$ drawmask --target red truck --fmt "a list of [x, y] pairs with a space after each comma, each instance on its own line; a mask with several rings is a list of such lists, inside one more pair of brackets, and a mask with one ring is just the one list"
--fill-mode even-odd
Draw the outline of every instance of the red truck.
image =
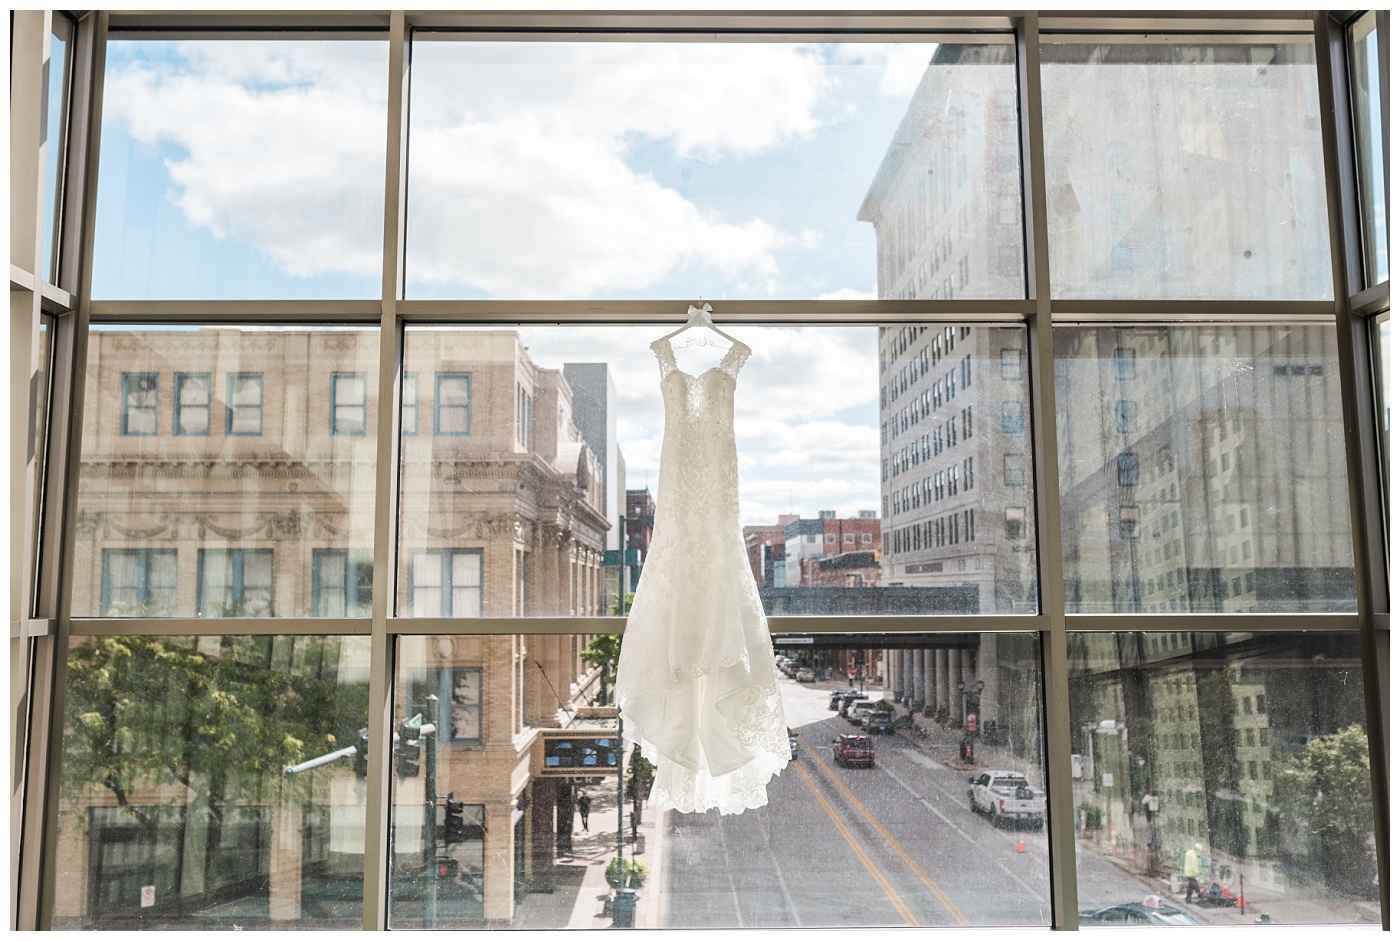
[[870, 736], [859, 734], [843, 734], [833, 740], [833, 752], [836, 763], [848, 767], [872, 767], [874, 763], [874, 747]]

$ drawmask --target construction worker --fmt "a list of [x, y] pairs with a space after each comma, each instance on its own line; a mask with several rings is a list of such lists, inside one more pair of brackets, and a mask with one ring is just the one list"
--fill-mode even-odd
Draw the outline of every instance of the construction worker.
[[1185, 902], [1190, 903], [1194, 894], [1198, 900], [1202, 897], [1198, 880], [1200, 875], [1200, 854], [1203, 849], [1202, 844], [1196, 843], [1193, 848], [1187, 850], [1183, 859], [1182, 875], [1186, 882], [1186, 889]]

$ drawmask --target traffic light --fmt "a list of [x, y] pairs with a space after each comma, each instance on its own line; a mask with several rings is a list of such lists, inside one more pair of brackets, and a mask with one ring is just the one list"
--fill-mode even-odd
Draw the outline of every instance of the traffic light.
[[358, 733], [354, 758], [354, 770], [357, 777], [363, 779], [367, 777], [368, 759], [368, 728], [362, 728]]
[[394, 749], [396, 773], [401, 778], [417, 777], [420, 769], [421, 744], [419, 724], [421, 724], [421, 718], [418, 723], [408, 719], [402, 722], [396, 735], [396, 741]]
[[455, 799], [453, 795], [449, 794], [445, 802], [444, 841], [449, 844], [462, 842], [465, 838], [464, 803]]

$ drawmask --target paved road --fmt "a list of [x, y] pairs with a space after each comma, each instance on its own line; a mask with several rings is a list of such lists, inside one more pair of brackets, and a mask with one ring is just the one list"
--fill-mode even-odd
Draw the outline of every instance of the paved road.
[[[897, 735], [878, 736], [876, 766], [870, 769], [844, 769], [833, 764], [830, 740], [853, 727], [827, 709], [828, 691], [782, 680], [788, 722], [800, 733], [800, 757], [769, 787], [769, 806], [737, 816], [667, 814], [669, 861], [661, 924], [670, 927], [783, 927], [1005, 925], [1048, 925], [1051, 919], [1045, 833], [997, 827], [968, 808], [965, 773], [939, 764]], [[1081, 884], [1103, 897], [1083, 899], [1083, 907], [1142, 899], [1146, 889], [1140, 881], [1093, 856], [1083, 856]]]

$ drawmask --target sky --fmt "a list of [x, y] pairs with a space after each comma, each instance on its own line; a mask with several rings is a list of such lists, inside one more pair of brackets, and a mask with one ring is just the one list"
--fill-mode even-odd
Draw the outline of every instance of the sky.
[[[726, 299], [858, 299], [875, 297], [875, 230], [855, 216], [936, 45], [926, 44], [416, 42], [410, 100], [405, 290], [408, 299], [658, 299], [658, 323], [680, 325], [686, 300], [703, 296], [722, 318]], [[387, 50], [383, 42], [113, 41], [108, 54], [93, 293], [99, 299], [348, 299], [380, 296]], [[874, 328], [735, 328], [755, 352], [739, 381], [737, 416], [744, 522], [771, 522], [779, 512], [878, 510], [878, 386]], [[655, 481], [663, 415], [650, 343], [661, 328], [522, 329], [535, 363], [608, 362], [621, 400], [619, 432], [632, 487]]]

